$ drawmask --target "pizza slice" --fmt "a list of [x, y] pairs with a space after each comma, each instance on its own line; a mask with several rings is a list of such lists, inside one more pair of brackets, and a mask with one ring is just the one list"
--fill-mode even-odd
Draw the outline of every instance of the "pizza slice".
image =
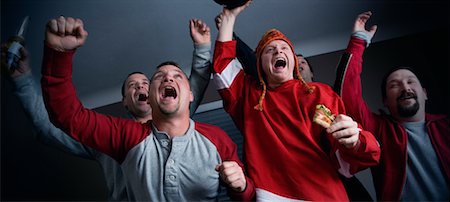
[[315, 106], [317, 107], [316, 108], [315, 113], [312, 121], [324, 127], [325, 128], [329, 128], [332, 122], [334, 121], [335, 117], [331, 112], [325, 105], [319, 104]]

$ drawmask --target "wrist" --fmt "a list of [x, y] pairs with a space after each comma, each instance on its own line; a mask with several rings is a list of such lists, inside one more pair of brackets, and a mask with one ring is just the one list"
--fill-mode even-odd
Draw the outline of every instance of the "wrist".
[[211, 41], [206, 41], [208, 42], [194, 42], [194, 48], [199, 49], [207, 48], [208, 46], [210, 49], [211, 45]]
[[370, 36], [367, 32], [361, 31], [356, 31], [352, 33], [352, 36], [356, 37], [365, 41], [366, 43], [366, 47], [368, 47], [371, 42], [372, 36]]
[[16, 84], [25, 82], [31, 79], [32, 79], [32, 77], [31, 70], [28, 70], [23, 73], [14, 75], [11, 75], [11, 78]]

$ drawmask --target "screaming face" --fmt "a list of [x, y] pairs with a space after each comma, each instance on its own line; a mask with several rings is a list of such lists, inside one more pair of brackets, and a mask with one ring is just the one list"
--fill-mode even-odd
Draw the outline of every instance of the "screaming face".
[[270, 87], [276, 87], [289, 80], [293, 79], [294, 59], [294, 53], [290, 47], [285, 41], [281, 40], [274, 40], [267, 45], [263, 50], [261, 57], [261, 64], [264, 72], [267, 78], [268, 83]]
[[149, 87], [149, 81], [147, 77], [143, 74], [139, 73], [135, 73], [130, 75], [127, 79], [124, 86], [124, 92], [123, 103], [126, 109], [136, 118], [143, 118], [147, 116], [151, 115], [151, 107], [147, 102]]
[[193, 98], [192, 94], [190, 90], [189, 82], [187, 77], [182, 70], [177, 67], [173, 65], [165, 65], [158, 68], [152, 79], [150, 90], [153, 99], [150, 99], [150, 103], [156, 114], [160, 112], [164, 115], [168, 115], [170, 116], [186, 112], [189, 117], [189, 105]]

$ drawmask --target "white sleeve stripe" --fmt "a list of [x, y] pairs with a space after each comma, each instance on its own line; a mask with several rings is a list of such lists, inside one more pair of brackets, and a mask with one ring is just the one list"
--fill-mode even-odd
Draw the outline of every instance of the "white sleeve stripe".
[[233, 81], [239, 72], [243, 69], [241, 64], [236, 58], [231, 61], [221, 73], [222, 74], [216, 73], [214, 75], [214, 80], [217, 86], [217, 88], [218, 90], [228, 88], [230, 87]]
[[338, 168], [339, 173], [340, 173], [346, 177], [349, 178], [353, 176], [354, 175], [350, 174], [350, 164], [342, 159], [341, 155], [340, 154], [339, 150], [336, 151], [336, 156], [340, 166], [339, 170]]

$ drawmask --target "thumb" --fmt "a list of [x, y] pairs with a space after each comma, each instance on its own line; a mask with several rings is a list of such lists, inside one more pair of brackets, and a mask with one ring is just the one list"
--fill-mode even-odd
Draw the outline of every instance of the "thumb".
[[194, 29], [194, 23], [193, 19], [190, 19], [189, 22], [189, 27], [192, 32], [192, 29]]
[[216, 164], [215, 170], [218, 172], [220, 172], [222, 165], [223, 164], [218, 164], [217, 166]]
[[377, 29], [377, 25], [373, 25], [369, 30], [369, 33], [373, 36], [375, 33]]
[[78, 29], [79, 36], [78, 38], [84, 42], [86, 39], [88, 35], [88, 32], [83, 28], [85, 27], [80, 26]]
[[81, 43], [82, 44], [84, 44], [85, 40], [87, 39], [88, 33], [84, 28], [84, 26], [82, 20], [78, 19], [76, 19], [75, 28], [77, 35], [78, 35], [77, 38]]

